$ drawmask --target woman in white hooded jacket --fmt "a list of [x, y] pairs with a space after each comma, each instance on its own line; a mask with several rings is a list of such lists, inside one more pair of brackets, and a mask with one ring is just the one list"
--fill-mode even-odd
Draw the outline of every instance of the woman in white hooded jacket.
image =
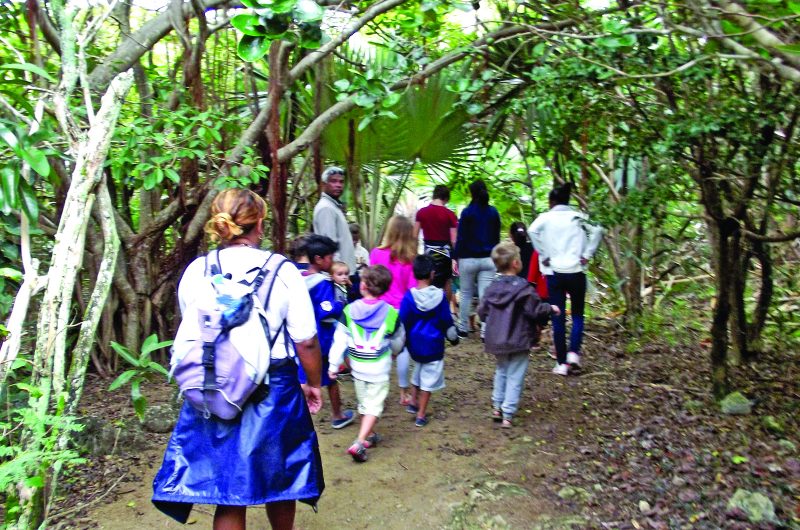
[[552, 316], [557, 361], [552, 373], [564, 376], [568, 375], [570, 367], [579, 368], [581, 360], [580, 355], [584, 323], [584, 310], [586, 291], [585, 267], [596, 251], [603, 234], [602, 228], [589, 223], [587, 215], [568, 206], [572, 186], [568, 183], [552, 190], [549, 195], [550, 210], [538, 216], [529, 228], [529, 236], [539, 254], [540, 268], [546, 278], [550, 303], [565, 309], [566, 298], [569, 294], [572, 318], [569, 351], [566, 344], [566, 312]]

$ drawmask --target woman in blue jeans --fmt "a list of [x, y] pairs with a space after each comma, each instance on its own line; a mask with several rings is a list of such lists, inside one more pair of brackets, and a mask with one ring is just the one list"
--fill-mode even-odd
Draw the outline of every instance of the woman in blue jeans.
[[[462, 211], [459, 221], [454, 253], [458, 263], [460, 288], [460, 296], [458, 332], [460, 337], [467, 337], [470, 330], [469, 318], [472, 302], [476, 289], [480, 300], [485, 290], [495, 277], [496, 270], [490, 256], [492, 249], [500, 242], [500, 217], [498, 211], [489, 204], [489, 195], [485, 182], [479, 178], [469, 186], [472, 202]], [[483, 324], [481, 335], [483, 338]]]
[[[581, 363], [580, 355], [584, 324], [584, 310], [586, 290], [585, 267], [596, 251], [604, 232], [600, 227], [589, 224], [587, 215], [568, 206], [572, 186], [567, 183], [552, 190], [549, 195], [550, 210], [538, 216], [529, 229], [529, 236], [539, 254], [540, 268], [547, 281], [550, 303], [562, 308], [561, 314], [552, 316], [553, 332], [557, 358], [553, 373], [564, 376], [568, 375], [571, 368], [579, 368]], [[566, 344], [566, 318], [565, 303], [569, 294], [572, 319], [569, 350]]]

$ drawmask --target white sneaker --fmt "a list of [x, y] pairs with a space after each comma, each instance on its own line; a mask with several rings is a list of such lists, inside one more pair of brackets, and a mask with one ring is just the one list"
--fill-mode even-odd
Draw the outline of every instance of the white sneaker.
[[572, 352], [568, 352], [566, 359], [568, 364], [576, 368], [580, 368], [581, 364], [581, 357], [578, 353]]
[[567, 364], [556, 364], [552, 371], [552, 373], [557, 374], [555, 375], [567, 376], [569, 373], [569, 365]]

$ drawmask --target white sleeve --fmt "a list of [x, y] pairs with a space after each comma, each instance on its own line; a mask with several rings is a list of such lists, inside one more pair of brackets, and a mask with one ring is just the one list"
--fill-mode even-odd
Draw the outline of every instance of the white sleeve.
[[534, 221], [529, 228], [528, 233], [530, 239], [534, 247], [540, 255], [540, 261], [549, 258], [549, 250], [546, 244], [546, 238], [544, 237], [544, 233], [546, 225], [546, 221], [545, 214], [540, 214]]
[[317, 332], [313, 308], [309, 294], [304, 281], [298, 270], [290, 263], [284, 263], [278, 273], [279, 280], [283, 281], [288, 291], [288, 304], [286, 316], [286, 325], [288, 333], [295, 343], [303, 342], [315, 336]]
[[345, 353], [347, 351], [348, 339], [347, 327], [340, 323], [337, 323], [333, 338], [333, 342], [329, 352], [329, 367], [322, 367], [332, 373], [338, 373], [339, 368], [344, 361]]
[[584, 250], [582, 254], [582, 258], [591, 259], [595, 253], [602, 239], [604, 231], [602, 227], [598, 225], [592, 225], [587, 222], [583, 225], [587, 228], [588, 235]]
[[178, 289], [178, 298], [181, 314], [183, 314], [188, 304], [192, 303], [198, 291], [197, 287], [203, 279], [205, 272], [205, 257], [199, 257], [189, 264], [185, 270], [179, 282]]

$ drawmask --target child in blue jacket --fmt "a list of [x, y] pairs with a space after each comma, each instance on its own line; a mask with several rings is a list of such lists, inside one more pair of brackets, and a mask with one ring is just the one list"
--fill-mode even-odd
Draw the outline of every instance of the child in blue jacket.
[[[337, 323], [342, 316], [345, 304], [337, 299], [335, 286], [330, 275], [334, 254], [338, 248], [338, 244], [328, 237], [316, 234], [312, 234], [305, 238], [304, 245], [309, 264], [308, 269], [302, 272], [311, 299], [317, 326], [317, 334], [322, 355], [323, 366], [327, 367], [329, 354]], [[342, 410], [340, 393], [337, 381], [327, 377], [327, 372], [323, 370], [322, 385], [327, 387], [332, 410], [331, 425], [334, 429], [341, 429], [354, 421], [354, 414], [352, 410]], [[305, 374], [301, 366], [298, 369], [298, 378], [301, 385], [306, 383]]]
[[409, 290], [401, 301], [400, 310], [400, 319], [406, 331], [406, 345], [411, 357], [415, 362], [412, 378], [412, 399], [406, 411], [416, 414], [415, 425], [423, 428], [429, 421], [426, 413], [431, 393], [444, 388], [444, 363], [445, 337], [453, 344], [458, 344], [458, 335], [451, 315], [449, 302], [443, 290], [432, 285], [435, 265], [433, 259], [427, 255], [421, 255], [416, 257], [413, 263], [413, 273], [418, 286]]

